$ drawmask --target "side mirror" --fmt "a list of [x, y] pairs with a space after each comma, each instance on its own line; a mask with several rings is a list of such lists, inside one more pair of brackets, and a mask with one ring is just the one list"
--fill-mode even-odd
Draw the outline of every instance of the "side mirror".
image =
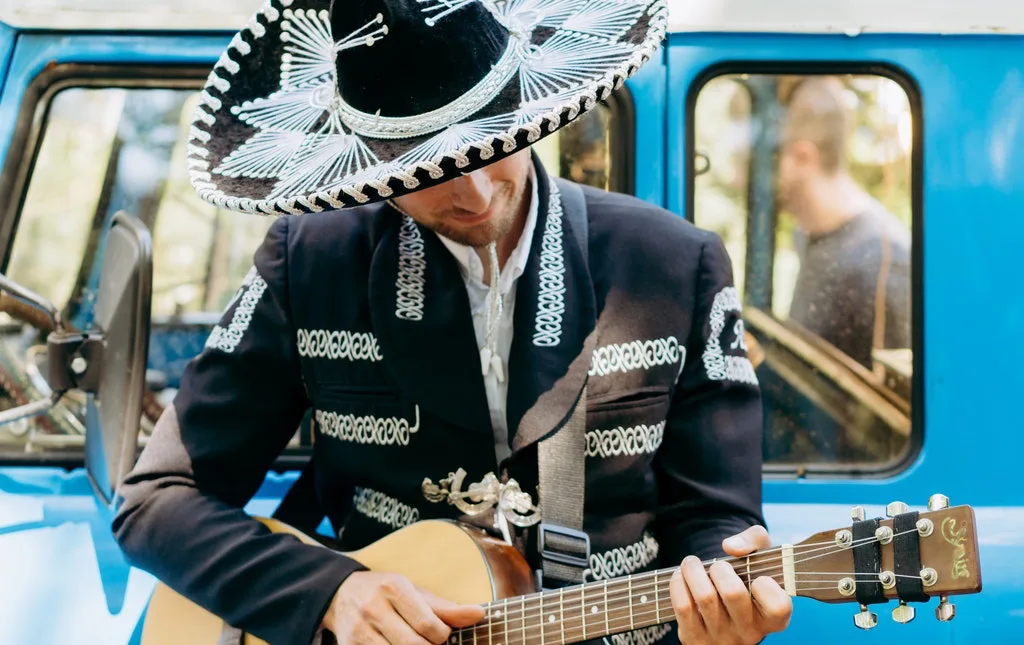
[[92, 329], [81, 332], [68, 328], [56, 307], [41, 296], [0, 274], [0, 309], [47, 332], [47, 360], [45, 380], [52, 394], [46, 398], [0, 412], [0, 426], [49, 411], [72, 389], [86, 393], [85, 463], [88, 476], [99, 498], [109, 506], [114, 502], [116, 485], [134, 466], [145, 390], [152, 289], [152, 243], [147, 227], [137, 219], [120, 212], [113, 217], [108, 233]]
[[146, 380], [152, 289], [152, 239], [146, 226], [139, 220], [120, 212], [114, 215], [108, 234], [94, 316], [95, 331], [104, 338], [102, 357], [103, 365], [95, 390], [88, 395], [86, 417], [85, 464], [89, 478], [101, 500], [110, 505], [114, 503], [116, 485], [134, 467]]

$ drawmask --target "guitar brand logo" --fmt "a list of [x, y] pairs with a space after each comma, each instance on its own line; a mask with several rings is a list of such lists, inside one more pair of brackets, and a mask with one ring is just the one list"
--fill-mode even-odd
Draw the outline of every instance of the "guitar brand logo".
[[966, 550], [964, 543], [966, 540], [967, 526], [965, 525], [958, 529], [956, 519], [948, 517], [942, 521], [941, 531], [943, 536], [948, 543], [954, 547], [954, 553], [952, 575], [953, 579], [966, 578], [970, 576], [967, 564]]

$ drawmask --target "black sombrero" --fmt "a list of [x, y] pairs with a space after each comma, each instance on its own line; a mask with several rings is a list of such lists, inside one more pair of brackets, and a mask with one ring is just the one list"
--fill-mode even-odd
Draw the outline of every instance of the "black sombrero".
[[293, 214], [330, 210], [405, 194], [467, 173], [530, 145], [590, 110], [647, 61], [663, 39], [668, 12], [666, 0], [269, 0], [232, 41], [210, 74], [195, 115], [187, 152], [192, 183], [202, 198], [219, 206], [250, 213]]

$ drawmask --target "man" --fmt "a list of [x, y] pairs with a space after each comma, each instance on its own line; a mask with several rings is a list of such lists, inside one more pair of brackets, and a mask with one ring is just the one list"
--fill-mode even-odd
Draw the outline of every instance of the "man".
[[910, 348], [910, 241], [906, 227], [858, 185], [847, 168], [847, 143], [852, 118], [844, 100], [844, 89], [838, 78], [812, 76], [801, 82], [793, 92], [783, 130], [779, 172], [781, 205], [795, 217], [798, 227], [797, 248], [801, 263], [789, 317], [866, 367], [873, 369], [872, 350], [876, 348]]
[[[686, 643], [754, 643], [789, 623], [791, 600], [772, 578], [758, 578], [749, 593], [730, 566], [720, 562], [707, 574], [697, 558], [746, 553], [769, 545], [760, 515], [760, 397], [749, 363], [731, 335], [739, 315], [729, 262], [719, 239], [633, 198], [585, 190], [587, 243], [581, 247], [572, 223], [574, 185], [553, 182], [527, 146], [588, 110], [651, 55], [664, 34], [666, 8], [662, 1], [604, 3], [555, 0], [509, 2], [398, 0], [334, 3], [273, 0], [240, 34], [215, 68], [196, 116], [189, 161], [198, 192], [212, 202], [248, 212], [310, 213], [278, 220], [255, 255], [255, 266], [202, 353], [189, 366], [176, 399], [160, 421], [135, 470], [124, 480], [114, 532], [130, 560], [233, 625], [273, 643], [309, 643], [322, 628], [344, 643], [445, 643], [451, 628], [479, 622], [482, 610], [425, 595], [398, 576], [370, 572], [349, 558], [269, 531], [241, 510], [310, 407], [316, 424], [313, 459], [317, 497], [346, 551], [361, 547], [419, 519], [461, 517], [456, 507], [427, 500], [423, 485], [463, 468], [472, 483], [491, 473], [518, 481], [545, 513], [537, 489], [539, 443], [563, 428], [581, 400], [586, 402], [586, 483], [583, 527], [590, 539], [587, 579], [604, 579], [684, 561], [671, 582], [680, 638]], [[617, 637], [635, 642], [674, 641], [670, 626]]]

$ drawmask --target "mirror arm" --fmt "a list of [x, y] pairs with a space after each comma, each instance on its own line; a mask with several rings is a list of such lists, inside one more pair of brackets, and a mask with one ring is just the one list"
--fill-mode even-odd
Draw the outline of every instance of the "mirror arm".
[[60, 310], [44, 297], [0, 274], [0, 289], [11, 297], [45, 316], [52, 326], [52, 330], [63, 330], [64, 323]]
[[0, 425], [4, 425], [27, 418], [34, 417], [47, 411], [56, 405], [63, 395], [63, 393], [53, 393], [50, 397], [0, 412]]

